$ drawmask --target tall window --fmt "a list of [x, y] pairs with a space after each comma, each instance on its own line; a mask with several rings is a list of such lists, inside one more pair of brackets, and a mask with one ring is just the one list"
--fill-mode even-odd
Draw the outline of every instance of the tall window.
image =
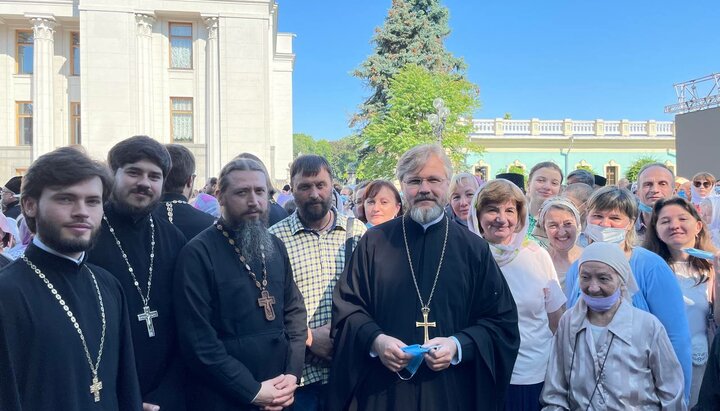
[[70, 102], [70, 110], [71, 114], [70, 121], [70, 144], [72, 145], [81, 144], [81, 136], [80, 113], [80, 102]]
[[80, 75], [80, 34], [77, 32], [71, 32], [71, 70], [70, 74], [74, 76]]
[[188, 23], [169, 23], [170, 39], [170, 67], [176, 69], [192, 69], [192, 24]]
[[171, 132], [172, 140], [176, 142], [193, 142], [193, 99], [191, 98], [171, 97]]
[[16, 102], [16, 139], [18, 145], [31, 145], [32, 143], [33, 132], [32, 115], [33, 108], [31, 102]]
[[33, 74], [33, 50], [34, 36], [32, 31], [18, 30], [16, 33], [16, 60], [17, 74]]
[[617, 166], [606, 166], [605, 169], [605, 176], [607, 180], [607, 185], [613, 185], [617, 184], [618, 178], [619, 167]]

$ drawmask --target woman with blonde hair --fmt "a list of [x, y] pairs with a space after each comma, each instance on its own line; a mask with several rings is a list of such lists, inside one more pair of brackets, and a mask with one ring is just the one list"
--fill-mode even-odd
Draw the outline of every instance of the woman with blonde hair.
[[468, 226], [468, 218], [471, 208], [471, 204], [473, 197], [479, 186], [477, 179], [472, 174], [466, 173], [460, 173], [454, 175], [451, 180], [448, 193], [449, 197], [449, 213], [454, 221], [467, 228]]
[[518, 309], [518, 325], [521, 338], [519, 352], [514, 366], [504, 410], [540, 410], [539, 398], [543, 386], [550, 350], [550, 343], [564, 309], [566, 298], [561, 288], [551, 259], [547, 251], [533, 241], [526, 238], [528, 219], [527, 201], [520, 189], [508, 180], [498, 179], [490, 181], [478, 190], [473, 200], [470, 216], [470, 230], [488, 241], [491, 251], [507, 282]]
[[[716, 293], [713, 286], [715, 274], [711, 261], [687, 253], [688, 249], [697, 249], [713, 253], [717, 252], [713, 246], [709, 235], [695, 208], [687, 200], [677, 197], [658, 200], [654, 205], [651, 220], [646, 233], [644, 247], [657, 254], [666, 261], [674, 273], [683, 293], [691, 340], [693, 372], [690, 399], [690, 407], [695, 406], [708, 359], [708, 349], [712, 339], [708, 340], [710, 335], [714, 336], [715, 324], [713, 313], [713, 298]], [[716, 318], [720, 315], [720, 307], [715, 306]]]
[[582, 248], [576, 243], [582, 227], [580, 214], [575, 205], [566, 197], [554, 197], [545, 201], [538, 215], [538, 222], [547, 235], [548, 245], [547, 249], [552, 259], [561, 286], [566, 293], [566, 274], [571, 265], [577, 260], [582, 252]]
[[706, 172], [701, 172], [694, 175], [692, 179], [691, 194], [691, 202], [699, 212], [700, 210], [700, 205], [704, 199], [715, 196], [715, 187], [716, 179], [713, 174]]

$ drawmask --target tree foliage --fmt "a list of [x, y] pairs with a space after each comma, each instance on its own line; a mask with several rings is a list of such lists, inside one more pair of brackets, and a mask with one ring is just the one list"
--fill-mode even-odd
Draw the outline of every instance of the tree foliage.
[[355, 139], [351, 136], [343, 138], [338, 140], [330, 141], [324, 139], [316, 140], [310, 135], [302, 133], [293, 134], [294, 154], [294, 158], [304, 154], [314, 154], [319, 155], [327, 159], [331, 166], [337, 178], [341, 181], [346, 180], [349, 171], [355, 169], [358, 157]]
[[477, 147], [469, 142], [468, 136], [472, 129], [471, 119], [474, 110], [479, 107], [479, 88], [468, 81], [446, 73], [437, 73], [416, 65], [409, 65], [404, 68], [389, 82], [387, 109], [383, 113], [374, 114], [358, 139], [359, 145], [366, 148], [357, 169], [358, 177], [363, 179], [382, 178], [392, 178], [399, 157], [410, 148], [417, 145], [437, 142], [432, 127], [426, 118], [428, 114], [434, 113], [433, 99], [441, 97], [450, 111], [443, 134], [442, 144], [447, 150], [455, 167], [463, 167], [467, 152], [480, 152]]
[[457, 78], [465, 67], [463, 60], [455, 57], [444, 48], [444, 39], [450, 34], [448, 9], [440, 4], [440, 0], [393, 0], [383, 26], [376, 29], [372, 42], [375, 47], [373, 52], [352, 75], [362, 79], [371, 90], [371, 96], [361, 105], [359, 113], [352, 119], [352, 125], [363, 125], [374, 115], [385, 110], [389, 97], [390, 80], [406, 65], [412, 64], [424, 67], [431, 71], [449, 74], [453, 73]]
[[640, 170], [646, 165], [652, 163], [658, 162], [658, 159], [654, 158], [655, 157], [645, 155], [640, 157], [631, 164], [626, 171], [625, 176], [628, 180], [632, 182], [636, 182]]

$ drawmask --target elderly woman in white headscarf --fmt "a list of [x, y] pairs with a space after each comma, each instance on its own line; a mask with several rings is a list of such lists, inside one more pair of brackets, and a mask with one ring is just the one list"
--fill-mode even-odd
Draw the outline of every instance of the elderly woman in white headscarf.
[[712, 239], [713, 245], [720, 250], [720, 196], [710, 196], [702, 201], [700, 208], [700, 214], [707, 227]]
[[543, 410], [626, 410], [630, 409], [657, 410], [686, 410], [687, 406], [684, 401], [684, 376], [665, 329], [655, 316], [633, 306], [630, 297], [637, 289], [629, 263], [622, 250], [611, 243], [595, 242], [584, 249], [579, 261], [579, 283], [582, 294], [578, 303], [563, 316], [554, 338], [542, 396]]
[[508, 180], [498, 179], [490, 181], [478, 190], [473, 199], [470, 215], [470, 230], [488, 241], [492, 253], [504, 276], [518, 308], [518, 323], [521, 339], [519, 351], [506, 398], [505, 410], [540, 410], [539, 396], [543, 386], [552, 337], [564, 309], [566, 298], [561, 288], [551, 259], [547, 251], [525, 236], [528, 225], [528, 210], [526, 198], [517, 186]]
[[547, 249], [551, 257], [560, 283], [567, 296], [566, 283], [566, 273], [582, 252], [582, 248], [576, 243], [581, 229], [581, 220], [580, 213], [572, 202], [564, 197], [554, 197], [545, 201], [538, 214], [538, 225], [544, 229], [548, 243]]

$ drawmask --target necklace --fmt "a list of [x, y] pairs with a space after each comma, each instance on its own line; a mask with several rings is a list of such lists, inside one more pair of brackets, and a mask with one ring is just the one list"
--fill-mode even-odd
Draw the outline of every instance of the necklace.
[[172, 201], [168, 201], [164, 202], [166, 207], [168, 218], [170, 223], [173, 224], [173, 219], [174, 215], [173, 212], [173, 204], [190, 204], [186, 201], [182, 200], [170, 200]]
[[259, 281], [239, 249], [236, 244], [235, 240], [231, 238], [229, 233], [224, 228], [222, 224], [218, 223], [216, 227], [226, 238], [238, 256], [241, 263], [248, 272], [255, 285], [260, 291], [260, 298], [257, 298], [258, 306], [263, 308], [266, 320], [268, 321], [272, 321], [276, 318], [273, 306], [276, 302], [275, 298], [271, 295], [267, 289], [268, 282], [267, 280], [266, 259], [264, 251], [264, 247], [260, 245], [261, 251], [263, 276], [262, 281]]
[[90, 367], [92, 375], [92, 383], [89, 388], [91, 394], [94, 398], [94, 402], [100, 402], [100, 391], [103, 387], [102, 383], [99, 379], [98, 374], [100, 364], [102, 356], [106, 329], [106, 321], [103, 300], [94, 274], [89, 267], [85, 266], [89, 271], [96, 290], [100, 308], [102, 323], [101, 339], [96, 362], [93, 363], [90, 352], [81, 328], [73, 313], [52, 283], [47, 278], [38, 267], [37, 267], [23, 254], [21, 258], [38, 276], [42, 280], [66, 313], [78, 334], [84, 349], [86, 358]]
[[108, 227], [110, 232], [115, 240], [116, 244], [120, 251], [122, 256], [126, 263], [130, 274], [132, 276], [134, 285], [139, 293], [143, 306], [143, 312], [137, 315], [138, 321], [145, 321], [149, 337], [155, 337], [155, 332], [153, 322], [153, 318], [158, 318], [158, 313], [156, 310], [152, 311], [149, 306], [151, 286], [152, 282], [154, 259], [155, 237], [155, 232], [154, 221], [151, 214], [149, 218], [151, 230], [150, 257], [150, 264], [148, 272], [147, 296], [144, 296], [137, 278], [134, 273], [134, 270], [129, 261], [128, 257], [121, 244], [114, 230], [106, 216], [102, 216]]
[[419, 299], [421, 303], [421, 311], [423, 318], [423, 322], [416, 322], [416, 328], [424, 327], [424, 343], [429, 342], [429, 327], [436, 328], [436, 322], [429, 322], [430, 304], [434, 294], [444, 258], [447, 243], [449, 228], [449, 221], [447, 217], [443, 217], [446, 223], [444, 241], [439, 263], [431, 291], [426, 305], [421, 295], [414, 270], [409, 247], [407, 239], [405, 223], [405, 219], [404, 216], [402, 220], [403, 236], [408, 260], [415, 288]]

